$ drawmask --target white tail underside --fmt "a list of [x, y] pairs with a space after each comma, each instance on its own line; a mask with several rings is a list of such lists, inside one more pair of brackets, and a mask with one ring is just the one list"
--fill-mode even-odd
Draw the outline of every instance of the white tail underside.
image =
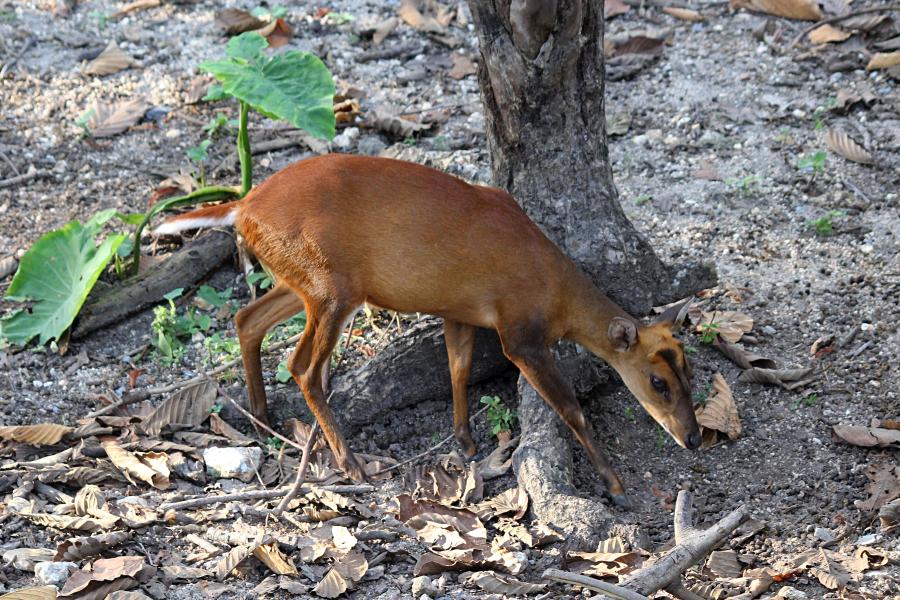
[[172, 235], [187, 230], [219, 226], [230, 226], [234, 224], [237, 211], [233, 210], [226, 215], [219, 218], [201, 217], [193, 218], [175, 219], [164, 223], [153, 230], [154, 235]]

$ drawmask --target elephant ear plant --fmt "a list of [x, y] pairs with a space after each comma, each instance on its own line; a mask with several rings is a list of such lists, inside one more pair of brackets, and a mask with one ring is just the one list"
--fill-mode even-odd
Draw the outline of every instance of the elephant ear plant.
[[[136, 227], [131, 248], [132, 256], [131, 275], [138, 273], [140, 257], [140, 236], [154, 215], [171, 208], [245, 196], [252, 187], [251, 149], [247, 129], [249, 110], [253, 109], [273, 119], [284, 120], [316, 137], [330, 140], [335, 134], [333, 103], [335, 88], [331, 74], [320, 59], [310, 53], [293, 50], [269, 57], [264, 53], [269, 42], [258, 33], [249, 32], [230, 39], [223, 59], [203, 62], [200, 67], [214, 75], [221, 85], [216, 91], [218, 97], [233, 97], [238, 100], [240, 113], [237, 149], [241, 170], [241, 186], [205, 186], [189, 194], [157, 202], [146, 214], [122, 219]], [[97, 239], [103, 224], [119, 214], [113, 209], [97, 214], [84, 225], [75, 221], [42, 237], [26, 252], [6, 295], [7, 300], [32, 303], [30, 307], [17, 309], [0, 320], [0, 343], [24, 345], [37, 336], [41, 344], [61, 337], [71, 325], [95, 283], [114, 256], [128, 246], [125, 234], [110, 235], [98, 247]]]

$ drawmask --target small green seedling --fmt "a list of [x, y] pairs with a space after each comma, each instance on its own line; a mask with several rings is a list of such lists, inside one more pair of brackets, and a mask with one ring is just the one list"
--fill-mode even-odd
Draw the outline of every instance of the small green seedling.
[[818, 397], [817, 393], [813, 393], [804, 397], [796, 398], [794, 405], [795, 410], [800, 408], [802, 404], [804, 407], [811, 407], [815, 405], [818, 401]]
[[841, 211], [833, 210], [824, 216], [809, 222], [809, 224], [815, 231], [817, 235], [824, 237], [832, 235], [834, 232], [834, 219], [843, 217], [846, 215]]
[[194, 307], [189, 307], [184, 314], [179, 315], [174, 301], [183, 294], [183, 288], [177, 288], [164, 295], [169, 304], [154, 307], [154, 317], [151, 327], [156, 334], [156, 339], [153, 343], [163, 364], [170, 365], [179, 361], [185, 354], [186, 348], [181, 340], [192, 336], [196, 333], [202, 333], [208, 331], [212, 325], [212, 320], [210, 316], [199, 311]]
[[257, 285], [262, 289], [267, 289], [271, 287], [273, 282], [269, 275], [264, 271], [257, 272], [252, 270], [246, 277], [247, 285]]
[[92, 19], [94, 19], [97, 27], [100, 31], [104, 30], [107, 26], [108, 22], [108, 16], [100, 11], [95, 10], [88, 13], [87, 16]]
[[282, 448], [284, 444], [284, 441], [274, 436], [267, 437], [266, 444], [267, 446], [273, 449], [278, 450]]
[[[824, 116], [828, 110], [824, 107], [818, 107], [813, 111], [814, 125], [814, 130], [819, 131], [825, 128], [824, 120]], [[836, 97], [835, 102], [836, 104]]]
[[78, 118], [75, 123], [80, 129], [81, 127], [83, 137], [87, 138], [91, 138], [93, 135], [90, 129], [89, 125], [90, 119], [92, 119], [96, 112], [95, 109], [89, 109]]
[[653, 196], [649, 194], [642, 194], [637, 197], [634, 201], [636, 206], [642, 206], [647, 204], [653, 200]]
[[700, 325], [702, 330], [700, 338], [702, 343], [707, 344], [712, 344], [715, 340], [719, 330], [719, 324], [715, 322]]
[[627, 419], [632, 423], [636, 423], [636, 416], [634, 411], [631, 406], [625, 406], [624, 413]]
[[655, 442], [657, 452], [662, 452], [665, 447], [667, 442], [668, 436], [664, 430], [657, 424], [655, 428], [656, 431]]
[[355, 17], [353, 14], [345, 12], [330, 12], [324, 16], [322, 20], [326, 23], [331, 25], [338, 26], [346, 24], [355, 21]]
[[498, 396], [483, 396], [480, 400], [480, 404], [484, 404], [488, 407], [487, 414], [488, 421], [491, 427], [491, 433], [495, 436], [504, 431], [510, 431], [516, 417], [515, 413], [505, 405]]
[[[237, 129], [239, 125], [239, 121], [236, 119], [229, 119], [224, 113], [219, 112], [204, 125], [203, 129], [210, 138], [227, 129]], [[216, 99], [225, 99], [224, 91], [222, 91], [222, 96]], [[221, 91], [221, 86], [211, 86], [216, 87]]]
[[212, 141], [208, 139], [203, 141], [198, 146], [187, 149], [187, 154], [188, 158], [197, 163], [199, 167], [199, 175], [198, 180], [201, 187], [205, 186], [205, 163], [208, 159], [208, 149]]
[[230, 287], [220, 292], [207, 285], [202, 285], [197, 291], [197, 297], [216, 309], [221, 308], [230, 302], [234, 290]]
[[236, 358], [240, 355], [240, 349], [239, 340], [235, 337], [227, 335], [222, 332], [217, 332], [203, 339], [204, 347], [208, 352], [207, 360], [208, 364], [228, 362]]
[[6, 9], [0, 9], [0, 19], [8, 22], [12, 22], [16, 20], [16, 14], [14, 11]]
[[756, 186], [762, 181], [762, 177], [757, 174], [751, 174], [739, 179], [730, 179], [726, 181], [726, 184], [739, 190], [742, 195], [749, 195]]
[[217, 403], [212, 406], [210, 410], [211, 415], [212, 414], [220, 414], [222, 411], [225, 405]]
[[292, 376], [287, 366], [287, 358], [278, 364], [277, 369], [276, 376], [276, 380], [281, 383], [284, 384], [292, 380]]
[[699, 350], [698, 349], [697, 347], [689, 344], [684, 344], [684, 351], [689, 354], [697, 354]]
[[804, 172], [810, 172], [814, 174], [819, 173], [824, 171], [827, 154], [825, 151], [818, 151], [810, 155], [801, 156], [797, 161], [797, 165], [800, 170]]

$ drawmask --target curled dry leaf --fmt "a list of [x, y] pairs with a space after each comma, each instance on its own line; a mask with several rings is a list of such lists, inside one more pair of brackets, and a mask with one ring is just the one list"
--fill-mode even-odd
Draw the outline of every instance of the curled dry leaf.
[[141, 424], [140, 431], [149, 436], [157, 436], [165, 425], [176, 424], [191, 426], [199, 425], [208, 418], [217, 397], [217, 386], [215, 382], [207, 380], [185, 387], [174, 393], [155, 409]]
[[529, 499], [527, 493], [523, 488], [517, 487], [509, 489], [486, 501], [495, 516], [512, 514], [512, 519], [521, 519], [525, 514], [528, 508], [528, 503]]
[[266, 38], [271, 48], [279, 48], [289, 43], [293, 33], [293, 28], [282, 18], [278, 18], [254, 31]]
[[180, 565], [170, 565], [161, 567], [161, 575], [164, 583], [169, 584], [176, 581], [191, 581], [205, 578], [212, 577], [213, 573], [207, 569], [203, 568]]
[[629, 12], [631, 8], [621, 0], [604, 0], [604, 15], [605, 19], [610, 19], [616, 16]]
[[656, 57], [662, 54], [666, 42], [666, 38], [658, 38], [645, 35], [633, 35], [623, 40], [614, 40], [613, 43], [611, 56], [619, 56], [629, 54], [647, 55]]
[[744, 371], [739, 375], [738, 380], [747, 383], [756, 383], [773, 385], [777, 385], [788, 390], [792, 390], [804, 386], [813, 381], [816, 377], [809, 377], [813, 372], [813, 368], [793, 369], [767, 369], [755, 367]]
[[[735, 439], [741, 434], [741, 423], [731, 390], [721, 374], [715, 373], [713, 382], [712, 390], [705, 405], [697, 410], [697, 421], [703, 429], [718, 431], [724, 433], [731, 439]], [[715, 437], [709, 438], [704, 434], [704, 448], [715, 442]]]
[[219, 581], [223, 580], [252, 553], [252, 546], [242, 545], [233, 548], [221, 559], [217, 562], [215, 571], [216, 577]]
[[704, 17], [698, 12], [694, 10], [684, 8], [672, 7], [663, 7], [662, 11], [668, 14], [679, 19], [691, 22], [696, 22], [703, 21]]
[[312, 590], [316, 595], [327, 598], [335, 598], [346, 592], [348, 587], [347, 582], [344, 578], [336, 569], [332, 568], [326, 574], [317, 584]]
[[0, 596], [0, 600], [56, 600], [58, 592], [55, 586], [40, 586], [38, 587], [23, 588]]
[[823, 19], [823, 14], [815, 0], [730, 0], [730, 8], [736, 9], [743, 8], [750, 11], [761, 12], [791, 19], [817, 21]]
[[368, 569], [368, 563], [363, 554], [357, 551], [350, 551], [334, 563], [333, 568], [345, 579], [350, 581], [357, 582], [365, 575]]
[[170, 486], [169, 475], [165, 454], [151, 452], [143, 453], [133, 453], [126, 450], [114, 442], [107, 442], [103, 445], [111, 462], [116, 466], [131, 483], [137, 485], [138, 480], [149, 484], [157, 489], [165, 490]]
[[120, 474], [107, 463], [103, 461], [104, 468], [82, 467], [73, 467], [65, 470], [59, 469], [50, 469], [38, 473], [38, 479], [45, 483], [61, 483], [73, 485], [79, 485], [94, 484], [109, 480], [123, 480]]
[[392, 17], [378, 23], [375, 27], [372, 38], [375, 46], [379, 45], [395, 30], [399, 23], [399, 21], [396, 17]]
[[865, 164], [872, 164], [874, 161], [872, 155], [849, 137], [844, 131], [830, 129], [824, 134], [823, 138], [827, 146], [834, 152], [845, 158], [854, 162]]
[[78, 516], [89, 515], [103, 508], [106, 503], [105, 497], [100, 488], [95, 485], [86, 485], [77, 492], [74, 501], [75, 514]]
[[[425, 15], [420, 11], [419, 4], [416, 0], [402, 0], [401, 4], [398, 10], [399, 17], [408, 25], [420, 31], [441, 34], [445, 32], [445, 26], [436, 18], [429, 15]], [[449, 21], [445, 16], [440, 19]]]
[[817, 44], [845, 41], [853, 34], [828, 24], [825, 24], [809, 32], [808, 37], [811, 43]]
[[123, 132], [139, 121], [151, 106], [143, 99], [137, 98], [124, 101], [109, 103], [102, 103], [98, 100], [89, 104], [86, 110], [87, 118], [87, 128], [91, 135], [96, 138], [109, 137]]
[[261, 545], [253, 549], [253, 556], [255, 557], [274, 573], [278, 575], [298, 575], [297, 569], [291, 561], [280, 550], [276, 541], [272, 541]]
[[851, 425], [839, 425], [833, 425], [833, 431], [835, 439], [853, 445], [865, 447], [900, 447], [900, 431], [893, 429], [871, 427]]
[[866, 67], [866, 71], [888, 69], [900, 65], [900, 51], [893, 51], [895, 52], [881, 53], [875, 53], [869, 61]]
[[99, 55], [84, 68], [84, 73], [90, 75], [104, 75], [116, 73], [137, 64], [133, 58], [122, 51], [114, 41], [109, 43], [100, 55]]
[[730, 360], [742, 369], [750, 369], [756, 367], [767, 369], [775, 369], [777, 365], [774, 360], [762, 356], [748, 350], [739, 344], [731, 344], [721, 339], [720, 335], [716, 337], [712, 345]]
[[455, 53], [451, 55], [453, 66], [449, 72], [449, 76], [453, 79], [458, 80], [462, 79], [477, 72], [475, 64], [466, 55]]
[[379, 112], [376, 110], [371, 126], [376, 129], [400, 139], [405, 139], [411, 137], [420, 132], [430, 129], [432, 125], [404, 119], [398, 116]]
[[249, 445], [254, 443], [254, 440], [237, 430], [229, 424], [216, 413], [208, 413], [210, 430], [214, 433], [225, 438], [230, 441], [240, 445]]
[[89, 516], [71, 517], [73, 516], [21, 512], [20, 516], [27, 518], [33, 522], [46, 527], [51, 527], [59, 529], [93, 532], [104, 529], [110, 529], [118, 525], [119, 519], [113, 515], [109, 515], [101, 517], [95, 516]]
[[52, 445], [59, 443], [65, 435], [74, 430], [70, 427], [55, 424], [43, 423], [41, 424], [17, 426], [6, 426], [0, 427], [0, 440], [11, 441], [37, 446]]
[[36, 548], [15, 548], [15, 549], [3, 551], [0, 555], [2, 559], [4, 567], [10, 566], [22, 571], [33, 571], [36, 563], [49, 561], [53, 560], [54, 553], [52, 549]]
[[464, 578], [460, 575], [460, 582], [476, 586], [488, 592], [498, 594], [513, 596], [522, 596], [542, 592], [546, 589], [546, 584], [535, 584], [523, 582], [509, 576], [497, 574], [493, 571], [482, 571], [478, 572], [473, 572]]
[[79, 592], [79, 597], [83, 597], [86, 591], [98, 589], [97, 583], [108, 582], [125, 579], [131, 581], [122, 581], [122, 586], [109, 589], [107, 593], [122, 589], [127, 589], [138, 586], [138, 580], [155, 574], [155, 569], [146, 564], [142, 556], [121, 556], [116, 558], [99, 559], [72, 574], [61, 591], [61, 596], [72, 596]]
[[747, 315], [739, 312], [731, 311], [702, 311], [696, 329], [697, 333], [705, 333], [709, 331], [713, 332], [721, 336], [724, 341], [731, 343], [737, 343], [744, 334], [751, 331], [754, 323], [753, 319]]
[[872, 465], [867, 468], [866, 475], [869, 480], [865, 488], [868, 497], [864, 500], [857, 500], [853, 503], [860, 511], [869, 512], [880, 509], [900, 496], [900, 468], [890, 464], [888, 465]]
[[490, 452], [488, 456], [476, 463], [476, 467], [481, 476], [484, 481], [490, 480], [504, 475], [511, 468], [511, 456], [518, 444], [519, 438], [517, 436], [506, 442], [500, 442], [496, 448]]
[[567, 554], [569, 561], [568, 568], [582, 574], [598, 577], [616, 577], [630, 572], [640, 567], [643, 562], [643, 554], [637, 551], [608, 553], [604, 552], [571, 552]]
[[246, 11], [238, 9], [231, 8], [220, 11], [215, 14], [215, 22], [228, 35], [235, 35], [249, 31], [257, 30], [264, 26], [264, 22]]

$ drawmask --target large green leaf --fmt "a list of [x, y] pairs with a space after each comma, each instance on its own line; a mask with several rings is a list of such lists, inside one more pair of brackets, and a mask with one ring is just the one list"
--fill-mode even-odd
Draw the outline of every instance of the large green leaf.
[[234, 38], [229, 42], [225, 59], [216, 61], [205, 61], [200, 66], [214, 75], [222, 84], [225, 92], [247, 103], [262, 114], [274, 119], [285, 120], [319, 138], [330, 139], [335, 136], [335, 121], [333, 110], [334, 83], [331, 75], [324, 63], [316, 56], [307, 52], [290, 51], [267, 58], [263, 51], [269, 42], [258, 33], [248, 32]]
[[0, 321], [0, 338], [18, 345], [25, 345], [37, 335], [41, 344], [60, 337], [73, 321], [98, 278], [126, 236], [122, 234], [108, 236], [100, 246], [96, 246], [95, 239], [102, 225], [116, 214], [116, 210], [108, 210], [97, 214], [83, 225], [77, 221], [72, 221], [60, 229], [45, 234], [23, 256], [16, 274], [6, 294], [7, 299], [17, 301], [34, 301], [31, 310], [19, 310]]

